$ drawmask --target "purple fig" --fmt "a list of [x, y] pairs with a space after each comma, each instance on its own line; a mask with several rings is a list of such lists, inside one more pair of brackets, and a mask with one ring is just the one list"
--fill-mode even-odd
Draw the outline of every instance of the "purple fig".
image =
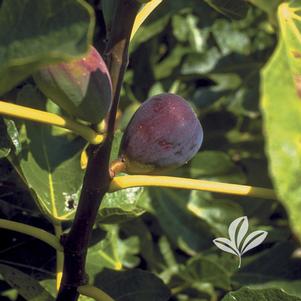
[[105, 117], [111, 106], [112, 100], [112, 85], [109, 73], [105, 63], [101, 56], [95, 48], [91, 46], [89, 51], [85, 57], [68, 62], [48, 65], [42, 68], [33, 75], [35, 81], [39, 89], [48, 97], [68, 113], [75, 117], [91, 123], [99, 123]]
[[191, 159], [198, 151], [202, 143], [203, 137], [203, 131], [200, 123], [195, 113], [189, 104], [182, 97], [172, 94], [167, 93], [154, 96], [145, 101], [134, 114], [127, 127], [121, 142], [119, 154], [120, 159], [125, 166], [125, 172], [132, 174], [157, 174], [170, 169], [181, 166]]

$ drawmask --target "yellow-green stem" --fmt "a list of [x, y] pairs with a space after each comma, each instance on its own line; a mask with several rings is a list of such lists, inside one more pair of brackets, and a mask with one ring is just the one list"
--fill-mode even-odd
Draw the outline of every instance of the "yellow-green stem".
[[92, 144], [100, 144], [104, 139], [104, 135], [99, 134], [89, 127], [81, 124], [71, 119], [55, 114], [23, 106], [10, 103], [4, 101], [0, 101], [0, 114], [5, 115], [12, 117], [24, 119], [41, 123], [61, 127], [67, 129], [81, 136], [85, 139]]
[[210, 181], [176, 177], [160, 176], [153, 176], [135, 175], [133, 176], [120, 176], [113, 178], [110, 187], [110, 192], [132, 187], [149, 186], [176, 188], [194, 190], [210, 191], [211, 192], [229, 194], [239, 195], [243, 196], [260, 198], [277, 200], [277, 197], [274, 191], [271, 189], [256, 187], [246, 185], [242, 185], [225, 183]]
[[63, 248], [58, 238], [52, 234], [46, 231], [39, 228], [27, 225], [22, 223], [11, 221], [4, 219], [0, 219], [0, 228], [2, 228], [14, 231], [28, 235], [36, 238], [46, 243], [51, 246], [57, 250], [63, 251]]
[[87, 285], [84, 286], [80, 286], [77, 291], [81, 294], [94, 299], [97, 301], [115, 301], [111, 297], [101, 290], [93, 286]]
[[[64, 253], [60, 250], [56, 250], [56, 288], [58, 292], [60, 285], [62, 277], [64, 260]], [[60, 222], [57, 222], [53, 224], [55, 235], [56, 236], [58, 240], [60, 240], [62, 233], [62, 226]]]
[[185, 283], [182, 285], [171, 289], [171, 293], [172, 295], [176, 295], [184, 290], [189, 288], [190, 286], [191, 288], [191, 284], [189, 283]]
[[144, 5], [137, 15], [133, 26], [130, 39], [132, 40], [135, 34], [142, 24], [146, 19], [156, 8], [163, 0], [152, 0], [150, 1]]

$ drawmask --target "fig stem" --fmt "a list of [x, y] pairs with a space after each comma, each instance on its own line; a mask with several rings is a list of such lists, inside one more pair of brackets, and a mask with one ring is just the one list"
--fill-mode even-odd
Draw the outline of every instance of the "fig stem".
[[82, 295], [95, 299], [97, 301], [114, 301], [114, 299], [113, 299], [103, 291], [93, 286], [89, 285], [86, 285], [78, 287], [78, 292]]
[[110, 187], [110, 192], [112, 192], [131, 187], [150, 186], [160, 187], [175, 188], [194, 190], [207, 191], [211, 192], [229, 194], [260, 198], [275, 200], [278, 200], [276, 193], [271, 189], [256, 187], [245, 185], [233, 184], [218, 182], [185, 178], [164, 176], [153, 176], [136, 175], [132, 176], [121, 176], [113, 178]]
[[0, 101], [0, 114], [12, 117], [28, 120], [41, 123], [59, 127], [67, 129], [81, 136], [85, 139], [91, 144], [98, 144], [102, 143], [104, 139], [104, 135], [97, 133], [89, 127], [81, 124], [71, 119], [56, 114], [43, 111], [23, 106], [10, 103], [4, 101]]
[[31, 236], [40, 240], [46, 243], [55, 249], [61, 252], [63, 251], [63, 248], [59, 241], [59, 239], [54, 235], [42, 229], [22, 223], [12, 221], [4, 219], [0, 219], [0, 228], [18, 232], [24, 234]]
[[124, 162], [120, 158], [115, 160], [110, 164], [110, 173], [112, 178], [114, 178], [117, 174], [121, 172], [125, 172], [126, 168], [126, 166]]

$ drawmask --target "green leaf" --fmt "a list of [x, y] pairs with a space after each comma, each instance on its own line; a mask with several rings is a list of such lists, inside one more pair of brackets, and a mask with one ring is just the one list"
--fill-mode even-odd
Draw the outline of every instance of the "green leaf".
[[268, 0], [270, 1], [262, 0], [248, 0], [249, 2], [263, 10], [269, 15], [271, 19], [276, 19], [277, 6], [283, 1], [281, 0]]
[[115, 12], [118, 1], [116, 0], [104, 0], [102, 1], [101, 2], [101, 7], [102, 11], [106, 26], [106, 29], [109, 33], [110, 31], [112, 26], [112, 22], [114, 17], [114, 12]]
[[10, 140], [8, 136], [7, 131], [6, 125], [2, 117], [0, 117], [0, 159], [8, 156], [10, 152], [11, 148]]
[[240, 19], [245, 17], [246, 15], [248, 10], [248, 6], [246, 2], [242, 0], [205, 0], [207, 3], [219, 12], [231, 18], [236, 19]]
[[7, 130], [7, 134], [9, 138], [11, 146], [13, 146], [16, 154], [19, 154], [21, 150], [21, 143], [19, 139], [19, 133], [14, 121], [13, 120], [5, 119], [4, 120]]
[[[140, 106], [141, 104], [139, 102], [135, 102], [128, 106], [127, 106], [126, 110], [123, 112], [120, 123], [120, 128], [124, 130], [127, 126], [132, 117], [137, 110]], [[119, 151], [119, 146], [118, 149]]]
[[91, 44], [94, 21], [94, 16], [92, 8], [85, 2], [81, 0], [15, 0], [17, 1], [4, 0], [0, 8], [0, 25], [1, 29], [0, 38], [0, 95], [8, 91], [21, 81], [34, 72], [41, 65], [70, 59], [84, 54], [88, 49], [88, 45]]
[[[169, 14], [163, 17], [156, 20], [149, 24], [148, 23], [146, 19], [146, 21], [139, 29], [135, 35], [135, 37], [131, 43], [130, 48], [130, 52], [133, 52], [138, 46], [152, 38], [162, 31], [162, 27], [163, 29], [167, 24], [170, 18]], [[150, 18], [151, 20], [152, 16], [151, 14]]]
[[179, 65], [181, 62], [183, 55], [187, 54], [189, 50], [187, 47], [178, 46], [173, 49], [168, 57], [161, 62], [157, 64], [155, 70], [154, 68], [156, 78], [159, 80], [170, 76]]
[[177, 262], [171, 245], [168, 239], [164, 236], [163, 235], [160, 239], [159, 244], [160, 251], [164, 260], [168, 266], [172, 266], [173, 268], [177, 268]]
[[286, 240], [284, 242], [276, 244], [270, 248], [258, 253], [257, 255], [245, 257], [244, 262], [244, 266], [234, 275], [233, 280], [235, 283], [239, 283], [240, 286], [263, 285], [272, 281], [290, 282], [293, 280], [297, 280], [301, 278], [301, 266], [300, 259], [294, 258], [294, 253], [298, 247], [297, 243], [293, 243]]
[[140, 249], [139, 246], [139, 241], [138, 237], [134, 236], [124, 240], [119, 239], [119, 232], [117, 226], [110, 226], [106, 228], [108, 231], [104, 239], [95, 245], [89, 248], [87, 259], [87, 270], [90, 277], [94, 277], [105, 268], [120, 270], [124, 267], [132, 268], [136, 266], [139, 262], [139, 258], [136, 256]]
[[14, 121], [4, 118], [0, 117], [0, 158], [7, 157], [10, 153], [12, 148], [17, 155], [21, 150], [21, 144], [19, 140], [19, 133], [14, 122]]
[[199, 19], [195, 16], [191, 14], [186, 15], [175, 15], [172, 19], [173, 33], [178, 40], [182, 42], [189, 41], [190, 47], [186, 47], [186, 52], [196, 51], [197, 52], [201, 52], [205, 50], [206, 46], [207, 39], [209, 35], [209, 30], [205, 28], [200, 29], [198, 25]]
[[[115, 192], [111, 193], [107, 193], [104, 197], [101, 203], [98, 213], [97, 221], [100, 223], [104, 223], [106, 224], [123, 222], [130, 219], [137, 217], [143, 214], [145, 211], [139, 204], [143, 197], [144, 188], [128, 188]], [[110, 160], [112, 161], [118, 158], [119, 148], [120, 144], [123, 134], [119, 129], [114, 134], [114, 138], [112, 148]]]
[[[243, 207], [238, 203], [229, 197], [229, 199], [222, 199], [217, 195], [205, 192], [196, 191], [192, 191], [186, 208], [193, 214], [198, 217], [208, 225], [210, 232], [214, 233], [215, 237], [220, 236], [228, 236], [228, 226], [233, 220], [245, 214], [244, 213]], [[246, 177], [241, 168], [235, 164], [231, 158], [226, 153], [219, 151], [204, 151], [197, 154], [197, 156], [192, 160], [191, 165], [190, 172], [193, 178], [203, 178], [211, 180], [235, 183], [246, 183]], [[254, 200], [249, 203], [255, 207], [253, 204]], [[242, 201], [243, 204], [246, 201]]]
[[142, 196], [144, 189], [140, 187], [135, 188], [130, 188], [111, 193], [107, 193], [103, 199], [100, 207], [98, 213], [97, 221], [101, 223], [109, 223], [107, 224], [122, 222], [142, 215], [145, 211], [143, 208], [139, 207], [139, 200]]
[[301, 54], [300, 50], [301, 44], [301, 25], [300, 16], [295, 13], [294, 9], [301, 10], [301, 6], [296, 7], [288, 3], [283, 3], [279, 8], [278, 13], [281, 33], [279, 42], [276, 50], [271, 59], [262, 72], [262, 94], [261, 105], [264, 118], [264, 126], [266, 137], [266, 148], [270, 162], [270, 170], [279, 196], [285, 207], [288, 211], [291, 224], [294, 230], [301, 239], [301, 188], [299, 179], [301, 178], [301, 137], [300, 135], [301, 129]]
[[112, 161], [118, 158], [119, 148], [123, 134], [124, 133], [119, 130], [116, 130], [114, 134], [114, 136], [112, 148], [111, 152], [110, 161]]
[[301, 299], [297, 297], [289, 295], [279, 289], [257, 289], [243, 288], [237, 291], [228, 293], [222, 300], [223, 301], [234, 301], [238, 300], [249, 301], [255, 301], [253, 300], [260, 301], [273, 300], [290, 301], [300, 301]]
[[0, 264], [0, 272], [3, 277], [8, 284], [13, 288], [17, 289], [18, 293], [26, 300], [31, 301], [52, 301], [56, 300], [39, 284], [39, 282], [26, 274], [18, 270], [7, 265]]
[[152, 236], [150, 231], [146, 225], [141, 218], [137, 219], [135, 219], [123, 224], [121, 230], [125, 232], [127, 236], [135, 236], [139, 238], [140, 249], [140, 256], [141, 256], [147, 261], [148, 265], [151, 269], [152, 270], [156, 270], [156, 268], [160, 267], [161, 263], [159, 259], [159, 255], [156, 252], [155, 247], [155, 243]]
[[221, 55], [217, 47], [212, 47], [203, 53], [193, 53], [189, 55], [185, 61], [182, 66], [181, 71], [183, 75], [193, 74], [204, 75], [212, 71], [216, 66], [219, 60], [220, 58], [221, 60]]
[[[49, 126], [37, 124], [33, 122], [25, 122], [24, 134], [24, 139], [22, 145], [22, 151], [18, 156], [21, 169], [28, 185], [35, 193], [37, 198], [38, 204], [42, 211], [47, 214], [50, 218], [63, 220], [72, 218], [79, 198], [79, 194], [82, 186], [83, 171], [80, 166], [80, 155], [86, 143], [82, 138], [73, 135], [63, 130], [58, 130]], [[41, 94], [31, 86], [25, 86], [21, 91], [18, 96], [19, 101], [26, 105], [33, 105], [37, 108], [41, 108], [43, 98]]]
[[[192, 191], [187, 207], [193, 214], [206, 222], [211, 228], [215, 234], [215, 236], [227, 236], [228, 232], [228, 227], [233, 220], [243, 215], [243, 210], [238, 204], [233, 201], [229, 200], [223, 200], [215, 198], [210, 197], [210, 195], [202, 192], [196, 191]], [[220, 217], [223, 216], [223, 219]]]
[[274, 280], [276, 281], [272, 281], [260, 284], [248, 286], [251, 288], [259, 289], [270, 288], [280, 289], [288, 294], [296, 296], [301, 298], [301, 280], [286, 280], [288, 281]]
[[191, 164], [190, 173], [192, 178], [199, 178], [220, 181], [228, 182], [232, 183], [234, 182], [243, 184], [246, 181], [245, 176], [240, 168], [234, 164], [234, 163], [226, 153], [219, 151], [204, 151], [199, 153], [192, 159]]
[[169, 189], [151, 189], [150, 191], [152, 211], [157, 218], [162, 228], [170, 240], [178, 247], [189, 254], [202, 250], [211, 246], [213, 237], [208, 226], [202, 221], [189, 212], [186, 206], [189, 198], [189, 192], [183, 191], [176, 191]]
[[221, 19], [217, 19], [212, 27], [212, 32], [220, 50], [221, 50], [224, 56], [232, 52], [235, 52], [240, 54], [249, 55], [251, 48], [251, 43], [250, 36], [246, 34], [245, 30], [246, 29], [242, 30], [238, 28], [237, 24]]
[[170, 291], [164, 284], [161, 279], [160, 279], [153, 274], [152, 273], [136, 269], [131, 270], [127, 271], [118, 272], [105, 269], [97, 278], [96, 284], [98, 288], [99, 287], [113, 298], [119, 301], [165, 301], [169, 300], [170, 296]]
[[186, 282], [192, 284], [192, 287], [199, 288], [202, 292], [204, 283], [212, 284], [214, 287], [221, 288], [225, 290], [230, 290], [230, 279], [231, 273], [222, 266], [218, 260], [207, 257], [206, 256], [198, 255], [199, 256], [192, 257], [180, 271], [179, 274], [180, 277], [185, 279]]

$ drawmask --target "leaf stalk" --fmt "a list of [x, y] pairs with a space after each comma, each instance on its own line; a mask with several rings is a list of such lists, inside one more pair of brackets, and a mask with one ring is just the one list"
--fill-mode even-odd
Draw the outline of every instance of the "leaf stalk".
[[[58, 291], [59, 289], [62, 277], [63, 268], [64, 260], [64, 252], [63, 254], [62, 250], [56, 250], [56, 290]], [[54, 222], [53, 225], [56, 237], [59, 241], [62, 235], [62, 226], [61, 222]]]
[[131, 176], [118, 176], [113, 179], [110, 186], [110, 192], [118, 191], [119, 190], [132, 187], [149, 186], [159, 187], [176, 188], [192, 190], [208, 191], [211, 192], [228, 194], [239, 195], [249, 197], [253, 197], [266, 199], [277, 200], [277, 196], [274, 191], [270, 189], [245, 185], [233, 184], [218, 182], [185, 178], [164, 176], [129, 175]]
[[151, 0], [143, 6], [143, 7], [139, 12], [136, 17], [131, 34], [130, 40], [132, 40], [137, 31], [140, 27], [142, 24], [147, 18], [157, 7], [163, 0]]
[[54, 235], [42, 229], [32, 226], [17, 222], [11, 221], [4, 219], [0, 219], [0, 228], [11, 230], [17, 232], [31, 236], [40, 240], [44, 242], [52, 247], [58, 251], [62, 252], [63, 248], [59, 241], [59, 239]]
[[83, 285], [85, 286], [81, 286], [78, 288], [78, 292], [82, 295], [95, 299], [97, 301], [115, 301], [111, 297], [101, 290], [93, 286], [87, 285]]
[[104, 135], [96, 133], [94, 130], [87, 126], [81, 124], [71, 119], [56, 114], [43, 111], [23, 106], [10, 103], [4, 101], [0, 101], [0, 114], [8, 116], [32, 121], [59, 127], [67, 129], [81, 136], [85, 139], [92, 144], [98, 144], [102, 143], [104, 139]]

